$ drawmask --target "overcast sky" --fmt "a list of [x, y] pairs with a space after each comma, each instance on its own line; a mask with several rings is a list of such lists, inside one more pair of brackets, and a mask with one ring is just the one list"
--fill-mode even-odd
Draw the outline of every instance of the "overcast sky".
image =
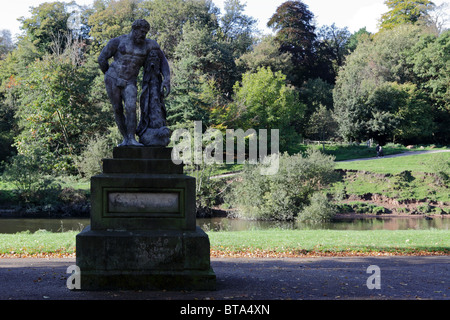
[[[387, 7], [383, 4], [385, 0], [304, 0], [302, 1], [308, 5], [309, 9], [314, 15], [318, 26], [335, 24], [340, 28], [347, 27], [350, 32], [354, 32], [365, 26], [369, 32], [377, 32], [377, 27], [378, 21], [382, 14], [388, 11]], [[37, 0], [14, 0], [12, 5], [3, 5], [0, 14], [0, 29], [6, 29], [10, 30], [13, 37], [20, 32], [18, 18], [23, 16], [30, 17], [30, 6], [36, 7], [41, 3], [53, 1]], [[276, 8], [287, 0], [241, 0], [241, 3], [246, 3], [246, 14], [253, 17], [258, 20], [258, 28], [266, 33], [269, 32], [266, 27], [267, 22], [276, 10]], [[91, 5], [94, 0], [75, 0], [78, 5]], [[219, 8], [223, 8], [223, 4], [224, 0], [212, 0]], [[435, 0], [434, 3], [439, 5], [449, 0]], [[62, 2], [71, 2], [71, 0], [59, 0]]]

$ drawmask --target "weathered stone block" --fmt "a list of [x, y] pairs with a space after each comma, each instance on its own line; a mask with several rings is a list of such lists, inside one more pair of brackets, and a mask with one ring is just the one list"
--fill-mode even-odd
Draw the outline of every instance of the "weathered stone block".
[[209, 250], [210, 246], [208, 237], [198, 226], [195, 231], [184, 232], [174, 231], [137, 231], [133, 232], [125, 231], [96, 231], [87, 227], [76, 236], [77, 251], [83, 252], [82, 256], [77, 254], [76, 263], [80, 269], [81, 285], [81, 290], [122, 289], [172, 289], [215, 290], [215, 275], [210, 266]]
[[91, 229], [96, 230], [175, 230], [195, 230], [195, 217], [196, 213], [195, 204], [195, 178], [184, 175], [136, 175], [101, 174], [91, 178]]

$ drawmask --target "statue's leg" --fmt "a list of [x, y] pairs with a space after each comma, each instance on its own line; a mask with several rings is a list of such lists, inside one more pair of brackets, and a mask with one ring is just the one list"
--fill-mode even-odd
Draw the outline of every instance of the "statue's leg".
[[122, 100], [122, 88], [115, 86], [115, 80], [108, 77], [105, 77], [106, 90], [113, 107], [115, 119], [117, 125], [120, 132], [124, 139], [124, 141], [118, 146], [127, 145], [127, 133], [126, 122]]
[[137, 89], [136, 85], [128, 84], [124, 91], [125, 111], [126, 115], [126, 119], [127, 137], [128, 145], [143, 146], [143, 144], [137, 142], [135, 137], [136, 133], [137, 119], [136, 113], [137, 95]]

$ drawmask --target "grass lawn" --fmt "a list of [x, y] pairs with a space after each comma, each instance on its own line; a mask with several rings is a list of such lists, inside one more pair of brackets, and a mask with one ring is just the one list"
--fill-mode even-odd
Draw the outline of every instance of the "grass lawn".
[[[331, 188], [331, 192], [336, 193], [344, 193], [349, 196], [353, 195], [360, 196], [368, 194], [378, 194], [398, 201], [409, 200], [416, 200], [425, 203], [430, 201], [443, 203], [441, 204], [446, 207], [445, 203], [450, 203], [450, 194], [448, 190], [448, 185], [439, 180], [433, 173], [438, 169], [444, 168], [446, 162], [450, 163], [450, 152], [427, 154], [405, 156], [394, 158], [381, 158], [373, 160], [346, 162], [336, 162], [336, 169], [357, 170], [357, 172], [347, 171], [342, 181], [335, 183]], [[427, 208], [421, 209], [418, 211], [430, 212]], [[439, 208], [436, 212], [440, 212]]]
[[[347, 254], [352, 253], [371, 254], [375, 253], [410, 254], [429, 254], [433, 253], [450, 254], [450, 232], [446, 230], [401, 230], [397, 231], [387, 230], [359, 231], [352, 230], [348, 231], [334, 230], [292, 230], [271, 229], [267, 230], [256, 230], [229, 232], [208, 232], [211, 245], [212, 256], [231, 256], [236, 255], [259, 256], [276, 256], [282, 254], [290, 256], [299, 256], [311, 253], [324, 254]], [[0, 234], [0, 255], [27, 255], [52, 254], [57, 255], [75, 253], [75, 237], [78, 232], [53, 233], [44, 231], [32, 233]]]
[[429, 252], [437, 251], [450, 253], [450, 233], [446, 230], [401, 230], [397, 231], [387, 230], [359, 231], [321, 230], [267, 230], [230, 232], [208, 232], [212, 249], [227, 252], [255, 252], [262, 251], [267, 252], [274, 251], [280, 253], [308, 253], [312, 252], [321, 253], [361, 253], [384, 252], [398, 253]]
[[423, 154], [390, 158], [377, 158], [373, 160], [356, 161], [348, 162], [336, 162], [336, 169], [349, 169], [363, 171], [368, 171], [376, 173], [387, 173], [396, 174], [408, 170], [414, 172], [421, 172], [430, 173], [434, 171], [434, 165], [439, 161], [450, 161], [450, 152], [442, 152], [444, 153]]
[[30, 255], [50, 253], [55, 254], [72, 254], [75, 250], [75, 237], [78, 232], [74, 231], [58, 233], [54, 233], [43, 230], [41, 230], [34, 233], [27, 232], [23, 232], [12, 234], [0, 234], [0, 254], [19, 254]]

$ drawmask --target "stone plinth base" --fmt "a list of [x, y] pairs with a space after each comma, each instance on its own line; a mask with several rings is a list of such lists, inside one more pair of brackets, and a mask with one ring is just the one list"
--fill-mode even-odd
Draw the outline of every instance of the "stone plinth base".
[[80, 268], [81, 290], [161, 290], [215, 290], [216, 277], [210, 266], [209, 251], [210, 246], [208, 236], [199, 227], [194, 231], [104, 231], [92, 230], [88, 227], [76, 236], [76, 247], [77, 253], [76, 264]]
[[80, 270], [81, 290], [149, 290], [153, 289], [170, 290], [215, 290], [215, 275], [210, 265], [210, 245], [208, 235], [196, 226], [195, 178], [183, 174], [183, 166], [174, 164], [171, 159], [171, 149], [156, 147], [118, 147], [113, 149], [113, 159], [103, 159], [103, 172], [91, 178], [91, 224], [76, 236], [76, 264]]

